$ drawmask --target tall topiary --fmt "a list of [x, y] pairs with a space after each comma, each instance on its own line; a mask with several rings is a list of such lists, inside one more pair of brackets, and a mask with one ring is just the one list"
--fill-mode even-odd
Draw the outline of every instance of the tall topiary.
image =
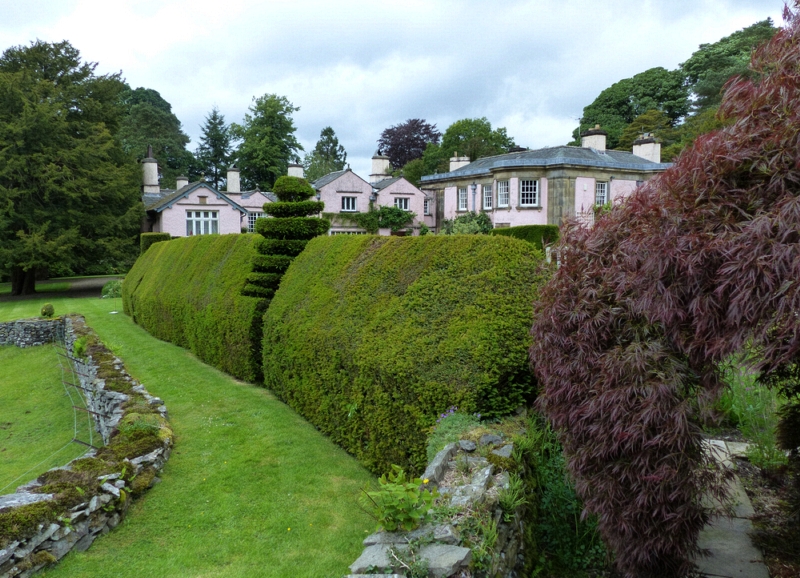
[[682, 577], [692, 568], [699, 532], [714, 512], [703, 496], [725, 498], [724, 473], [703, 448], [699, 415], [723, 388], [718, 366], [734, 353], [755, 352], [754, 367], [768, 383], [773, 380], [789, 397], [780, 438], [787, 449], [798, 450], [793, 428], [800, 427], [800, 389], [796, 368], [800, 360], [800, 187], [800, 20], [787, 13], [787, 25], [767, 45], [754, 52], [751, 66], [755, 80], [738, 79], [729, 83], [719, 114], [734, 121], [719, 131], [699, 138], [671, 169], [638, 189], [625, 203], [599, 219], [591, 231], [574, 222], [562, 228], [561, 267], [544, 291], [536, 308], [530, 357], [543, 390], [538, 402], [560, 435], [571, 473], [587, 510], [598, 515], [598, 527], [626, 577]]
[[244, 295], [271, 299], [278, 287], [284, 273], [293, 259], [302, 251], [309, 240], [328, 231], [330, 224], [329, 220], [309, 216], [321, 213], [324, 207], [322, 202], [309, 200], [314, 194], [314, 190], [305, 179], [289, 176], [282, 176], [276, 180], [272, 190], [279, 202], [264, 204], [263, 209], [271, 218], [260, 219], [256, 221], [256, 230], [263, 238], [256, 245], [257, 255], [254, 259], [252, 271], [243, 290]]

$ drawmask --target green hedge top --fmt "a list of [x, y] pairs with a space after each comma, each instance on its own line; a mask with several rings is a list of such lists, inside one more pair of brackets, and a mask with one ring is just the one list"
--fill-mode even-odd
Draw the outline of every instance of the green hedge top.
[[257, 235], [208, 235], [181, 238], [151, 246], [136, 262], [123, 283], [123, 305], [125, 313], [154, 336], [189, 349], [205, 362], [244, 380], [254, 382], [260, 377], [260, 324], [259, 299], [239, 295], [251, 270], [252, 259], [257, 255], [255, 248]]
[[534, 393], [527, 358], [533, 301], [546, 277], [540, 268], [541, 254], [530, 245], [515, 239], [488, 236], [416, 237], [335, 236], [314, 238], [290, 266], [264, 318], [264, 369], [266, 386], [375, 472], [387, 472], [392, 462], [419, 472], [425, 467], [425, 438], [436, 418], [451, 405], [489, 417], [508, 413], [523, 404]]
[[559, 238], [559, 227], [556, 225], [527, 225], [507, 228], [492, 229], [490, 234], [505, 236], [509, 236], [524, 240], [532, 244], [538, 249], [543, 250], [545, 246], [556, 242]]
[[277, 218], [292, 217], [302, 217], [321, 213], [324, 208], [324, 203], [319, 201], [300, 201], [296, 202], [285, 202], [265, 203], [263, 207], [265, 213]]
[[273, 192], [280, 201], [285, 202], [299, 202], [307, 200], [315, 194], [313, 187], [303, 178], [284, 175], [278, 178], [273, 185]]
[[168, 233], [141, 233], [140, 238], [140, 254], [145, 253], [149, 247], [153, 244], [157, 242], [163, 241], [167, 241], [171, 239], [171, 235]]

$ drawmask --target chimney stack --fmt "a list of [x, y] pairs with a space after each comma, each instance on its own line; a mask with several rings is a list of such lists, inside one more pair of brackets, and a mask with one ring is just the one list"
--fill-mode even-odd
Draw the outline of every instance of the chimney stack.
[[599, 124], [596, 124], [594, 129], [590, 129], [581, 133], [581, 147], [586, 148], [592, 148], [598, 151], [606, 151], [606, 144], [607, 132], [601, 129]]
[[304, 170], [302, 165], [297, 163], [293, 163], [288, 165], [288, 176], [295, 177], [304, 178]]
[[449, 161], [449, 168], [450, 172], [454, 171], [471, 163], [468, 156], [459, 157], [457, 151], [456, 151]]
[[142, 189], [143, 193], [159, 193], [160, 189], [158, 175], [158, 167], [156, 159], [153, 156], [152, 146], [148, 146], [146, 158], [142, 159], [143, 175], [143, 185]]
[[226, 188], [227, 192], [236, 193], [241, 192], [240, 177], [240, 172], [238, 168], [233, 164], [227, 171], [226, 184], [227, 182]]
[[176, 177], [176, 190], [180, 189], [188, 185], [189, 181], [188, 177], [183, 176], [180, 176]]
[[634, 155], [651, 161], [657, 163], [661, 163], [661, 144], [656, 141], [652, 134], [649, 133], [634, 141], [632, 151]]
[[390, 160], [388, 156], [384, 155], [380, 148], [372, 158], [372, 171], [370, 175], [370, 184], [375, 184], [388, 178], [390, 178]]

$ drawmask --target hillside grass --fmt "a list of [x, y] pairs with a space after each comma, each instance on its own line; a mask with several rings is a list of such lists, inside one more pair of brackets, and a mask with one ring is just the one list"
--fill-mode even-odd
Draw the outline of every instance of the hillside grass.
[[[112, 301], [97, 299], [50, 299], [58, 313], [80, 312], [104, 342], [124, 360], [129, 372], [166, 403], [177, 444], [162, 476], [162, 481], [132, 506], [127, 519], [111, 533], [98, 539], [88, 551], [71, 555], [43, 575], [56, 578], [108, 576], [138, 578], [143, 576], [202, 577], [341, 577], [362, 551], [361, 540], [375, 523], [356, 506], [360, 488], [372, 480], [366, 470], [266, 390], [236, 380], [208, 366], [183, 349], [155, 339], [122, 314], [111, 315]], [[0, 320], [35, 316], [45, 300], [0, 303]]]
[[[2, 346], [0, 350], [0, 464], [0, 494], [12, 493], [17, 487], [30, 481], [48, 469], [61, 465], [85, 453], [86, 447], [72, 442], [74, 431], [74, 409], [62, 383], [62, 372], [54, 346], [40, 346], [21, 349], [14, 346]], [[85, 433], [88, 429], [85, 413], [79, 416], [80, 432]]]

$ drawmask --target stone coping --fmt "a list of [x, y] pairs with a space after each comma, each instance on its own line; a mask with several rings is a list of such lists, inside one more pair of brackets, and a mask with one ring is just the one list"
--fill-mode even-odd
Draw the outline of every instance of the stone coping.
[[[74, 358], [74, 343], [82, 336], [96, 337], [79, 315], [48, 320], [24, 320], [0, 324], [0, 344], [11, 344], [24, 347], [62, 340], [89, 409], [95, 416], [95, 426], [108, 447], [113, 448], [118, 425], [128, 416], [134, 417], [131, 406], [139, 412], [148, 411], [158, 423], [158, 438], [161, 446], [141, 454], [125, 457], [122, 461], [122, 471], [96, 476], [96, 490], [90, 498], [66, 508], [56, 516], [44, 516], [33, 532], [21, 532], [17, 535], [0, 535], [0, 578], [26, 578], [38, 570], [59, 560], [69, 552], [87, 550], [95, 538], [116, 527], [125, 516], [132, 496], [147, 490], [159, 481], [158, 476], [169, 456], [173, 443], [172, 431], [167, 424], [168, 414], [162, 400], [149, 394], [145, 388], [128, 374], [122, 362], [96, 340], [92, 352], [84, 358]], [[0, 523], [4, 516], [14, 516], [22, 508], [41, 503], [55, 501], [59, 496], [38, 490], [47, 483], [47, 474], [73, 471], [73, 465], [80, 460], [94, 457], [106, 450], [93, 449], [60, 468], [56, 468], [21, 486], [13, 494], [0, 496]], [[116, 389], [124, 389], [126, 393], [112, 389], [109, 382], [113, 382]], [[103, 378], [98, 377], [102, 365]]]

